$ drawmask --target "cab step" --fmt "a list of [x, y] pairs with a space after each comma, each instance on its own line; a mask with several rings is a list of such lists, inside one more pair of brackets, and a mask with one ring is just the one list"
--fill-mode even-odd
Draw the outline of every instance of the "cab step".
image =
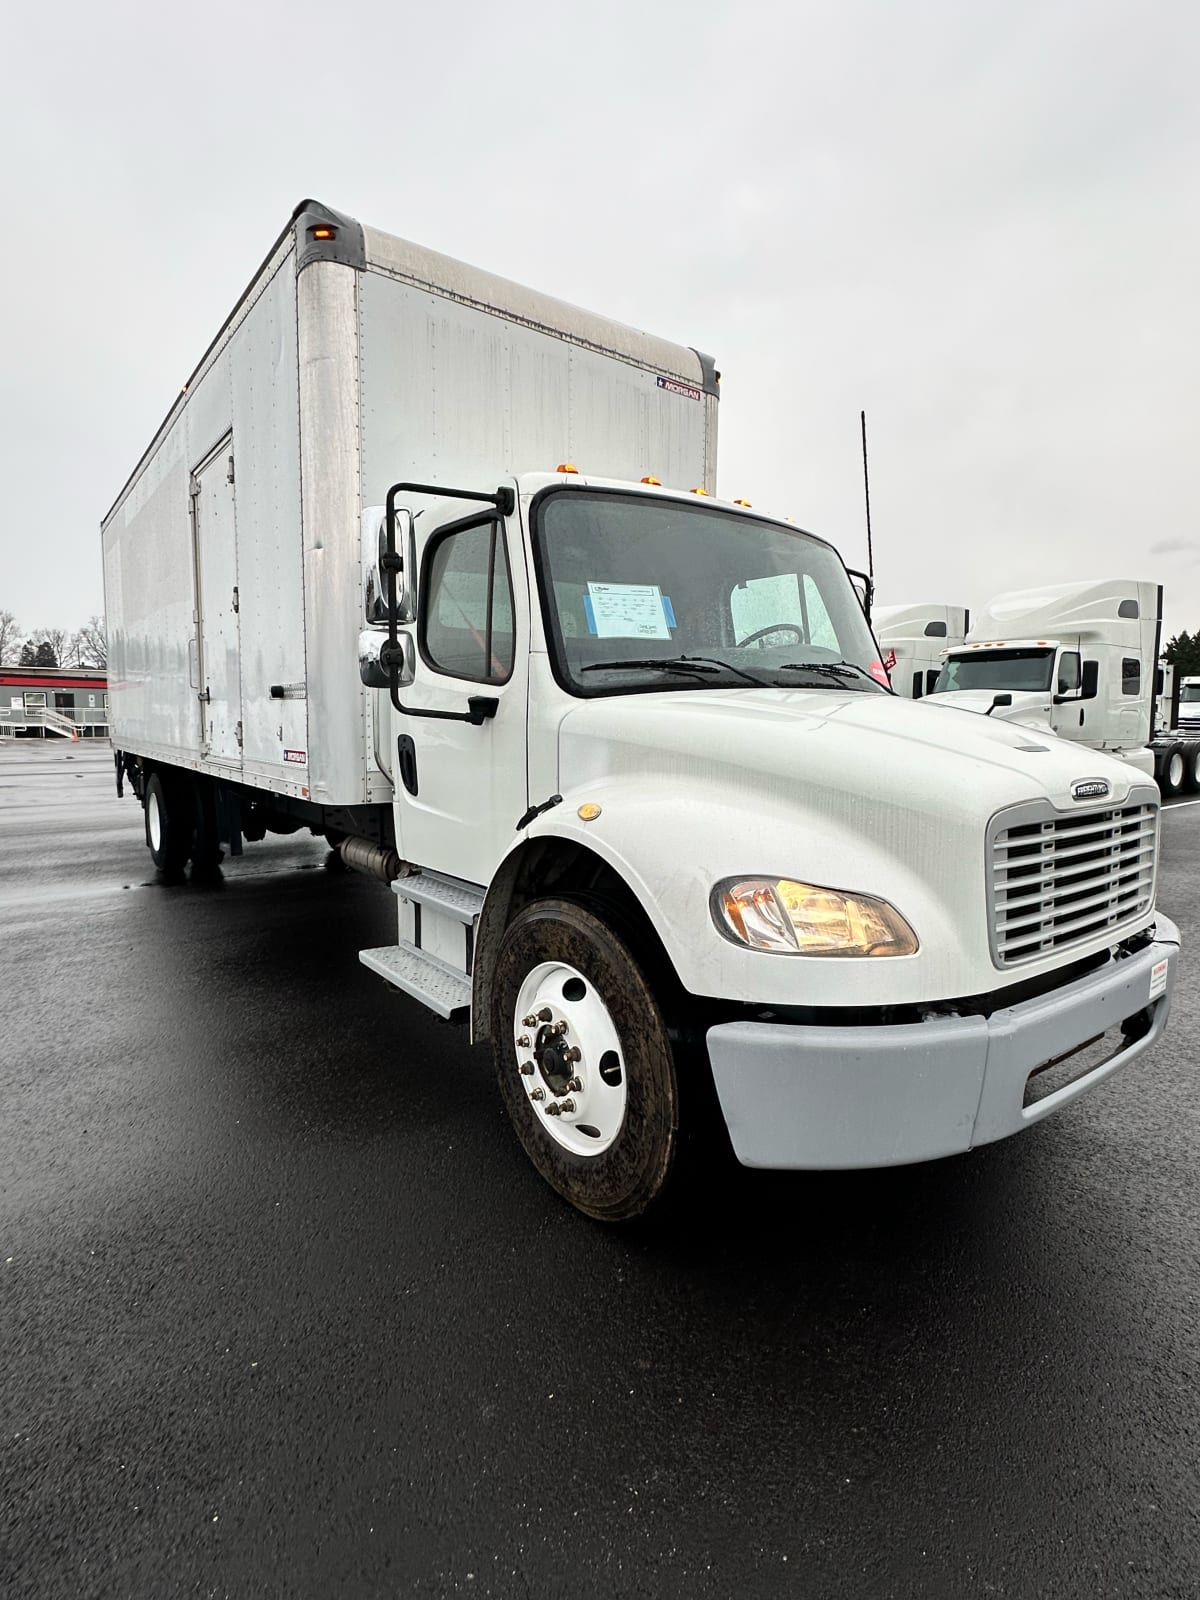
[[471, 979], [435, 957], [411, 945], [395, 945], [359, 951], [359, 961], [383, 978], [390, 985], [416, 998], [441, 1017], [453, 1021], [464, 1020], [469, 1013], [471, 998]]
[[482, 909], [485, 897], [483, 890], [465, 882], [422, 871], [392, 881], [392, 890], [399, 897], [419, 904], [471, 927]]

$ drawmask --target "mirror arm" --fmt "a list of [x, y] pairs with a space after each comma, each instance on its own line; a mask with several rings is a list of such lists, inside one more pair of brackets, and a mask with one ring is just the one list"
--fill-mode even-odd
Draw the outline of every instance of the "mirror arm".
[[515, 491], [510, 487], [501, 485], [494, 494], [450, 489], [410, 482], [394, 483], [387, 491], [385, 522], [386, 552], [380, 563], [385, 576], [388, 635], [387, 643], [380, 649], [380, 663], [388, 673], [391, 704], [401, 715], [431, 719], [463, 721], [478, 726], [496, 715], [499, 703], [498, 697], [477, 695], [468, 697], [468, 711], [459, 713], [404, 706], [400, 699], [399, 672], [405, 656], [398, 637], [397, 575], [404, 565], [396, 548], [395, 527], [397, 495], [407, 492], [484, 502], [495, 505], [501, 516], [511, 516], [515, 510]]

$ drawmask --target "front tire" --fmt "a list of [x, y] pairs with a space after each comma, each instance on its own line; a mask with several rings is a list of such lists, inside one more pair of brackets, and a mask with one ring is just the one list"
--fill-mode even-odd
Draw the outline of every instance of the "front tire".
[[146, 839], [155, 867], [170, 875], [181, 874], [189, 855], [194, 822], [184, 785], [176, 779], [160, 771], [153, 771], [147, 781], [145, 791], [145, 817]]
[[601, 1221], [623, 1221], [639, 1216], [655, 1202], [667, 1184], [676, 1154], [679, 1098], [672, 1048], [660, 1007], [632, 953], [605, 923], [574, 902], [548, 898], [522, 909], [506, 931], [493, 985], [492, 1032], [501, 1096], [523, 1147], [540, 1174], [577, 1209]]

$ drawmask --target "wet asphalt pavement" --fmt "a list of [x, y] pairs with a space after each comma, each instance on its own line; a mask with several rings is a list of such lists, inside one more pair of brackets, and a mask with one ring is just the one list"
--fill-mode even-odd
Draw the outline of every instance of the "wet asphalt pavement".
[[0, 753], [0, 1594], [22, 1596], [1166, 1596], [1200, 1594], [1200, 1124], [1194, 1070], [1200, 942], [1200, 805], [1166, 815], [1159, 903], [1182, 924], [1186, 942], [1172, 1025], [1160, 1046], [1080, 1104], [1019, 1138], [943, 1164], [871, 1174], [771, 1175], [725, 1167], [683, 1213], [612, 1231], [574, 1213], [539, 1182], [504, 1123], [487, 1056], [359, 966], [357, 949], [395, 938], [393, 899], [378, 883], [325, 868], [325, 846], [304, 836], [249, 847], [217, 885], [155, 883], [134, 799], [116, 800], [108, 750], [23, 742]]

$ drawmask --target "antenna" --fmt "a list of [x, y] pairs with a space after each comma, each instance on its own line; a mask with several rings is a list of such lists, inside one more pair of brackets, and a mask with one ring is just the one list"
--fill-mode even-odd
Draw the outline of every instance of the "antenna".
[[860, 411], [866, 519], [868, 566], [868, 575], [873, 585], [873, 552], [871, 520], [866, 427], [865, 410]]

